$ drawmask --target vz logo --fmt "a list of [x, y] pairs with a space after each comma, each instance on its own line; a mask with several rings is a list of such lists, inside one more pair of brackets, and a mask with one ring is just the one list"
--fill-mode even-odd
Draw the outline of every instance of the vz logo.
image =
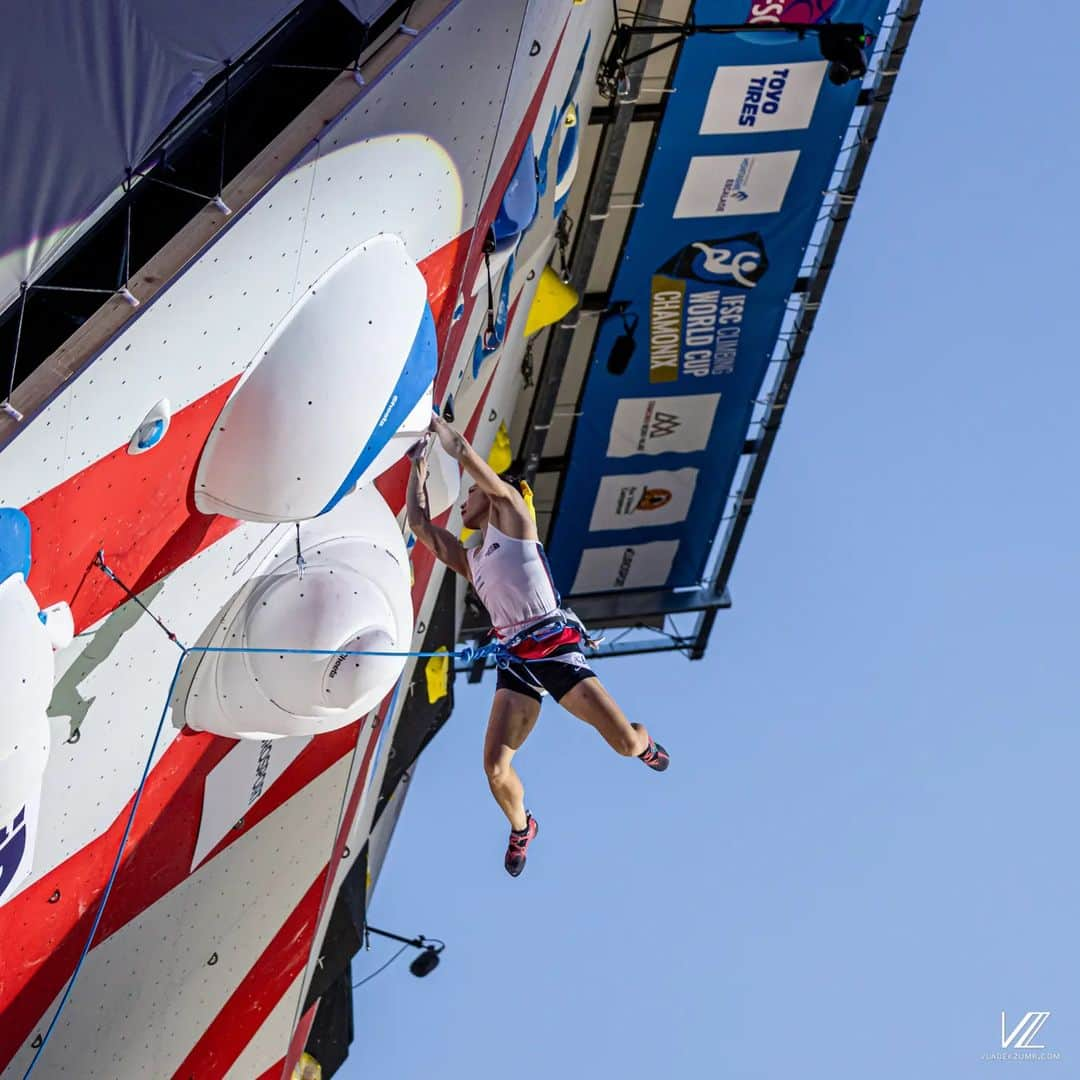
[[750, 233], [728, 238], [692, 242], [660, 267], [656, 273], [686, 279], [692, 279], [711, 284], [728, 284], [749, 289], [757, 284], [768, 269], [768, 262], [761, 234]]
[[24, 857], [26, 846], [25, 806], [15, 816], [10, 830], [5, 826], [0, 828], [0, 896], [4, 893], [8, 885], [16, 876]]
[[1045, 1049], [1044, 1044], [1036, 1044], [1030, 1041], [1037, 1036], [1039, 1031], [1051, 1014], [1047, 1011], [1033, 1012], [1029, 1011], [1010, 1033], [1006, 1036], [1006, 1014], [1002, 1010], [1001, 1017], [1001, 1049]]
[[499, 542], [494, 542], [484, 552], [485, 556], [490, 555], [494, 552], [499, 549], [500, 545]]

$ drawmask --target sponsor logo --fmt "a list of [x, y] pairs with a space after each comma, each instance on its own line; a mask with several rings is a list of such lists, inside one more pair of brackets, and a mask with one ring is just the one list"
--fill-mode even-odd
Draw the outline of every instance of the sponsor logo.
[[26, 808], [24, 805], [15, 816], [10, 828], [6, 825], [0, 828], [0, 896], [4, 893], [7, 887], [16, 877], [25, 855], [27, 835], [25, 823]]
[[263, 740], [261, 743], [254, 777], [247, 805], [251, 806], [261, 795], [264, 788], [271, 757], [273, 744], [271, 740]]
[[[646, 488], [642, 491], [635, 508], [636, 511], [654, 511], [667, 505], [672, 500], [672, 494], [670, 490], [659, 488]], [[630, 491], [636, 490], [632, 488], [623, 490]]]
[[626, 457], [638, 454], [692, 453], [706, 449], [721, 395], [715, 393], [622, 399], [616, 404], [607, 451], [609, 457]]
[[636, 552], [633, 547], [627, 547], [624, 551], [615, 577], [614, 584], [616, 588], [620, 588], [624, 587], [630, 572]]
[[343, 653], [336, 658], [329, 672], [329, 678], [335, 678], [343, 662], [348, 659], [349, 653]]
[[658, 269], [659, 274], [704, 282], [734, 284], [746, 289], [754, 288], [769, 267], [762, 238], [759, 233], [747, 233], [727, 239], [695, 241], [682, 249]]
[[582, 594], [663, 586], [668, 580], [679, 545], [679, 540], [666, 540], [584, 549], [581, 559], [571, 593]]
[[[699, 134], [739, 134], [807, 129], [810, 125], [828, 66], [826, 60], [769, 64], [721, 66], [716, 68], [699, 127]], [[737, 189], [732, 183], [733, 198], [737, 202], [746, 202], [747, 188]], [[766, 35], [749, 35], [759, 40]]]
[[756, 0], [751, 5], [746, 20], [750, 24], [804, 23], [814, 23], [824, 20], [843, 0]]
[[385, 408], [383, 413], [377, 423], [376, 428], [382, 427], [388, 420], [392, 412], [398, 401], [399, 394], [393, 394]]
[[484, 554], [485, 556], [490, 555], [500, 548], [500, 542], [494, 542], [485, 550]]
[[[675, 219], [733, 216], [753, 216], [777, 213], [781, 210], [800, 157], [800, 150], [782, 150], [751, 154], [717, 155], [696, 155], [690, 159], [673, 214]], [[773, 126], [772, 117], [764, 117], [762, 126]], [[704, 121], [708, 125], [716, 118], [715, 114]], [[714, 131], [713, 127], [705, 127], [706, 134]]]
[[747, 156], [742, 158], [736, 170], [735, 176], [724, 181], [720, 196], [716, 204], [716, 209], [720, 214], [727, 211], [730, 201], [746, 202], [750, 197], [748, 189], [755, 165], [755, 157]]
[[619, 489], [615, 501], [615, 513], [618, 517], [631, 518], [639, 512], [648, 514], [659, 510], [669, 505], [672, 500], [672, 490], [665, 488], [644, 486], [635, 482], [627, 484]]
[[588, 528], [593, 532], [611, 529], [646, 528], [679, 523], [685, 520], [692, 502], [699, 469], [690, 467], [673, 470], [658, 470], [643, 474], [602, 476]]
[[755, 232], [724, 239], [696, 241], [688, 245], [661, 266], [652, 278], [649, 337], [649, 382], [672, 382], [680, 378], [730, 374], [734, 369], [740, 341], [748, 291], [753, 289], [767, 270], [768, 262], [761, 236]]
[[777, 68], [768, 76], [758, 76], [750, 80], [740, 111], [739, 125], [745, 127], [753, 127], [757, 125], [759, 113], [766, 115], [775, 115], [779, 112], [787, 82], [790, 75], [790, 68]]
[[681, 419], [674, 413], [657, 411], [648, 418], [642, 430], [642, 436], [639, 442], [639, 449], [643, 449], [648, 439], [662, 439], [674, 434], [681, 425]]

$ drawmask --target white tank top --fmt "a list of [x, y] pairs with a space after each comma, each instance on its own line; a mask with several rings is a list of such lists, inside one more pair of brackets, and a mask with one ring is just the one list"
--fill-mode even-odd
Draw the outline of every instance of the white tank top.
[[468, 552], [473, 584], [480, 599], [488, 612], [497, 636], [505, 641], [527, 626], [559, 610], [558, 599], [540, 542], [511, 538], [490, 523], [486, 528], [482, 543]]

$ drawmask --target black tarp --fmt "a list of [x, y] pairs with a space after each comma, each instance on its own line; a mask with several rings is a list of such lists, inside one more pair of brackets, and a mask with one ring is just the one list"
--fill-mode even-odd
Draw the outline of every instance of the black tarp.
[[[396, 790], [403, 775], [411, 767], [451, 714], [453, 707], [453, 662], [449, 661], [445, 696], [435, 698], [429, 683], [429, 676], [438, 661], [420, 660], [415, 668], [401, 716], [388, 752], [388, 760], [373, 820], [373, 830]], [[455, 642], [455, 574], [446, 572], [423, 640], [422, 651], [433, 652], [441, 647], [452, 652]]]
[[306, 1044], [305, 1049], [321, 1066], [323, 1080], [329, 1080], [345, 1061], [354, 1036], [351, 973], [347, 959], [345, 966], [321, 997]]

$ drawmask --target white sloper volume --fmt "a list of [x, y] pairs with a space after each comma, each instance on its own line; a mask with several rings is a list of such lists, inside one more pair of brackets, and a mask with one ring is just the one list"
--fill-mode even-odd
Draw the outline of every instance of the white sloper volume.
[[[19, 511], [5, 509], [0, 524], [0, 633], [0, 683], [4, 688], [4, 700], [0, 715], [0, 903], [9, 898], [31, 872], [39, 814], [43, 776], [50, 749], [49, 725], [46, 713], [53, 691], [54, 679], [53, 649], [71, 641], [72, 623], [69, 607], [63, 603], [39, 614], [39, 606], [25, 580], [29, 567], [29, 524]], [[24, 549], [16, 554], [5, 541], [15, 538]], [[14, 530], [9, 527], [16, 518], [21, 519]]]
[[282, 522], [310, 519], [329, 511], [347, 492], [370, 481], [404, 452], [409, 440], [393, 438], [429, 416], [431, 386], [437, 364], [435, 329], [424, 278], [399, 237], [382, 233], [351, 250], [308, 289], [270, 336], [226, 403], [205, 445], [197, 472], [194, 498], [199, 510], [252, 521]]
[[344, 726], [375, 708], [399, 679], [414, 632], [408, 557], [398, 523], [378, 491], [370, 485], [346, 497], [330, 513], [305, 525], [302, 534], [303, 574], [298, 574], [290, 531], [281, 536], [278, 552], [250, 582], [209, 641], [209, 647], [240, 650], [203, 655], [186, 700], [185, 719], [190, 727], [234, 738], [262, 739], [323, 733]]

